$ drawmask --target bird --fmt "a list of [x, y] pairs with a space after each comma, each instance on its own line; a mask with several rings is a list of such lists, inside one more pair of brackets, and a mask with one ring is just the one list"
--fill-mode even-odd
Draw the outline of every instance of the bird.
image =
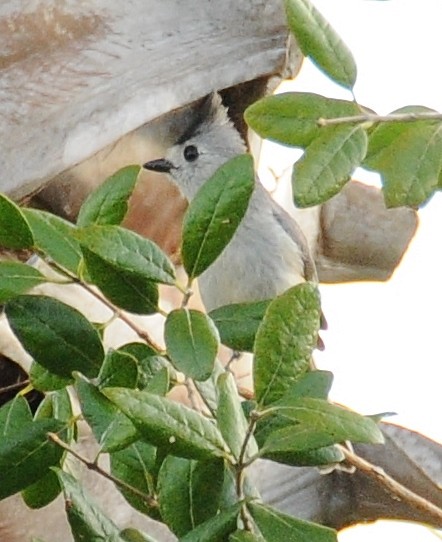
[[[197, 278], [202, 302], [208, 312], [229, 304], [252, 302], [271, 299], [281, 294], [291, 287], [306, 281], [317, 283], [318, 279], [315, 265], [306, 238], [295, 220], [272, 197], [256, 176], [253, 192], [245, 215], [229, 243], [215, 261]], [[247, 150], [245, 143], [231, 121], [218, 93], [211, 93], [203, 103], [190, 126], [166, 152], [163, 158], [150, 161], [142, 165], [145, 169], [166, 174], [190, 203], [204, 183], [226, 162]]]

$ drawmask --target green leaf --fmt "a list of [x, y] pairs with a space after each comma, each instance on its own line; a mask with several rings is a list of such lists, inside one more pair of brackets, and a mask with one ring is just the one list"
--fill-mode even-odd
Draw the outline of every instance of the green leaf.
[[128, 528], [121, 531], [120, 535], [125, 542], [157, 542], [155, 539], [144, 533], [136, 529]]
[[337, 533], [332, 529], [320, 525], [295, 518], [277, 511], [271, 507], [252, 502], [248, 504], [249, 510], [259, 529], [267, 542], [286, 542], [289, 540], [296, 540], [296, 542], [337, 542]]
[[136, 359], [130, 354], [117, 350], [109, 350], [106, 354], [104, 361], [99, 374], [97, 384], [99, 389], [106, 387], [121, 387], [136, 388], [138, 377], [138, 367]]
[[[417, 206], [425, 203], [439, 186], [439, 179], [442, 167], [442, 123], [435, 121], [415, 121], [417, 122], [380, 123], [370, 134], [367, 156], [364, 162], [364, 166], [380, 172], [382, 177], [384, 198], [387, 206], [392, 207], [405, 205], [412, 206]], [[392, 113], [393, 114], [434, 112], [427, 108], [414, 106], [403, 108]]]
[[168, 367], [164, 367], [158, 371], [149, 379], [144, 387], [139, 389], [143, 389], [153, 394], [165, 396], [170, 389], [170, 376]]
[[269, 139], [285, 145], [306, 148], [320, 135], [324, 128], [319, 126], [318, 122], [319, 118], [333, 118], [360, 114], [360, 108], [353, 102], [329, 98], [312, 93], [298, 93], [290, 92], [266, 97], [254, 103], [246, 109], [244, 117], [248, 125], [263, 138]]
[[32, 414], [28, 403], [24, 397], [18, 395], [5, 404], [0, 409], [0, 436], [4, 437], [10, 435], [12, 436], [21, 429], [22, 426], [32, 422]]
[[78, 230], [75, 235], [83, 250], [87, 248], [87, 254], [92, 253], [117, 271], [129, 274], [144, 280], [168, 284], [175, 284], [175, 273], [173, 265], [167, 257], [155, 243], [133, 232], [120, 227], [111, 225], [106, 226], [94, 225]]
[[[333, 380], [333, 374], [328, 371], [316, 370], [304, 374], [291, 386], [283, 396], [280, 401], [281, 404], [286, 404], [292, 399], [298, 399], [304, 397], [310, 397], [318, 399], [327, 399]], [[274, 404], [278, 405], [279, 401]]]
[[26, 292], [33, 287], [46, 282], [46, 278], [36, 269], [23, 263], [17, 262], [0, 261], [0, 303], [7, 301], [9, 299]]
[[4, 195], [0, 193], [0, 246], [5, 248], [14, 249], [24, 249], [33, 247], [34, 241], [30, 227], [24, 215], [19, 207], [11, 200]]
[[236, 530], [237, 526], [237, 520], [241, 505], [238, 503], [222, 511], [202, 524], [201, 524], [181, 538], [179, 542], [224, 542], [230, 534]]
[[359, 166], [365, 156], [367, 145], [367, 134], [359, 125], [327, 126], [307, 148], [304, 154], [295, 164], [293, 168], [292, 181], [294, 200], [297, 207], [306, 207], [321, 204], [337, 194], [349, 180], [355, 168]]
[[56, 465], [61, 459], [64, 450], [48, 439], [46, 433], [60, 431], [64, 425], [57, 420], [52, 420], [39, 420], [29, 423], [22, 424], [13, 434], [9, 434], [0, 439], [0, 471], [2, 475], [2, 482], [0, 486], [0, 499], [10, 496], [39, 480], [48, 472], [49, 467]]
[[[217, 413], [217, 419], [220, 430], [234, 457], [238, 460], [248, 431], [248, 424], [243, 412], [237, 390], [236, 384], [232, 374], [224, 371], [218, 378], [218, 382], [219, 399]], [[252, 435], [249, 441], [245, 455], [242, 460], [246, 460], [258, 453], [258, 449], [255, 441]]]
[[81, 252], [79, 244], [71, 235], [76, 229], [71, 223], [57, 216], [44, 211], [29, 208], [23, 209], [23, 213], [30, 225], [34, 238], [35, 246], [57, 263], [72, 273], [77, 274], [81, 258]]
[[175, 367], [189, 377], [196, 380], [206, 380], [212, 372], [218, 349], [218, 332], [209, 317], [200, 311], [183, 308], [171, 311], [166, 318], [164, 336], [167, 351]]
[[[151, 380], [156, 378], [156, 374], [160, 373], [163, 375], [157, 378], [164, 379], [164, 373], [163, 369], [167, 370], [169, 381], [171, 374], [171, 370], [174, 373], [172, 365], [163, 357], [158, 355], [156, 351], [144, 343], [129, 343], [119, 348], [118, 352], [129, 354], [137, 360], [139, 372], [138, 387], [140, 389], [145, 389]], [[155, 384], [153, 384], [155, 388], [157, 393], [158, 389]], [[174, 374], [172, 374], [172, 378], [174, 378]]]
[[203, 400], [208, 408], [212, 414], [216, 413], [218, 406], [218, 392], [217, 381], [220, 374], [224, 373], [225, 370], [220, 361], [216, 359], [212, 373], [208, 379], [204, 381], [194, 381], [195, 386], [199, 392]]
[[[156, 464], [157, 458], [157, 451], [155, 447], [150, 444], [140, 441], [136, 441], [127, 448], [110, 454], [110, 466], [112, 475], [149, 496], [154, 497], [156, 490], [156, 478], [158, 468]], [[135, 494], [122, 486], [119, 490], [128, 503], [134, 508], [140, 512], [156, 519], [160, 519], [159, 511], [157, 507], [153, 506], [146, 500]]]
[[280, 401], [276, 409], [277, 416], [294, 422], [288, 426], [271, 433], [266, 440], [262, 450], [263, 454], [274, 452], [306, 451], [323, 447], [349, 440], [354, 442], [377, 443], [383, 443], [384, 441], [381, 431], [373, 420], [320, 399], [306, 397], [305, 398], [285, 400], [285, 406]]
[[43, 392], [52, 391], [61, 389], [73, 383], [74, 379], [71, 377], [62, 376], [55, 374], [35, 361], [33, 361], [30, 368], [29, 376], [32, 386], [36, 389]]
[[182, 247], [181, 251], [184, 267], [190, 279], [197, 277], [213, 263], [230, 241], [244, 216], [255, 185], [255, 176], [252, 157], [248, 155], [242, 155], [234, 158], [218, 169], [215, 173], [201, 188], [190, 204], [184, 218]]
[[132, 165], [123, 168], [107, 179], [97, 189], [92, 192], [81, 206], [77, 220], [77, 226], [83, 227], [95, 224], [112, 224], [117, 225], [121, 223], [125, 217], [128, 209], [128, 201], [133, 191], [141, 167], [137, 165]]
[[66, 442], [72, 442], [77, 437], [77, 427], [75, 422], [74, 424], [74, 415], [69, 391], [65, 388], [59, 390], [50, 392], [45, 395], [43, 400], [39, 405], [35, 413], [34, 418], [35, 420], [42, 419], [56, 419], [62, 422], [66, 425], [66, 429], [59, 436]]
[[266, 452], [262, 454], [263, 457], [270, 460], [287, 465], [300, 467], [313, 466], [320, 466], [336, 464], [344, 460], [345, 456], [338, 446], [333, 445], [322, 448], [311, 450], [296, 452], [297, 451], [281, 452]]
[[91, 281], [99, 288], [112, 303], [121, 308], [135, 314], [152, 314], [158, 312], [158, 304], [159, 294], [157, 284], [143, 277], [116, 267], [87, 249], [83, 248], [84, 261]]
[[212, 421], [199, 413], [189, 408], [162, 397], [147, 392], [122, 388], [109, 388], [102, 391], [105, 395], [121, 409], [124, 414], [128, 416], [140, 433], [147, 441], [159, 446], [166, 446], [169, 452], [178, 456], [199, 459], [218, 457], [223, 457], [227, 455], [225, 443], [219, 431]]
[[69, 474], [57, 469], [56, 472], [62, 486], [67, 506], [66, 509], [69, 522], [75, 542], [124, 542], [124, 538], [119, 535], [119, 529], [85, 493], [79, 483]]
[[256, 333], [270, 302], [271, 301], [260, 301], [256, 302], [226, 305], [210, 312], [209, 316], [213, 321], [219, 332], [222, 343], [236, 351], [243, 352], [252, 352], [253, 350]]
[[197, 461], [171, 456], [167, 456], [160, 469], [158, 479], [158, 492], [161, 516], [163, 520], [176, 535], [181, 537], [199, 525], [217, 514], [223, 485], [224, 471], [224, 464], [222, 460], [218, 459], [214, 461]]
[[35, 419], [41, 419], [54, 418], [67, 424], [72, 420], [73, 416], [72, 404], [68, 390], [64, 388], [60, 390], [48, 393], [40, 404], [35, 414]]
[[44, 296], [20, 296], [8, 302], [5, 307], [5, 312], [12, 330], [26, 351], [41, 365], [55, 374], [64, 377], [70, 377], [73, 371], [79, 371], [89, 377], [97, 376], [104, 357], [103, 347], [97, 331], [85, 317], [75, 309], [55, 299]]
[[261, 406], [267, 405], [279, 399], [309, 367], [312, 351], [317, 343], [317, 336], [320, 324], [320, 302], [317, 287], [310, 283], [304, 283], [291, 288], [271, 302], [256, 335], [255, 346], [255, 359], [253, 373], [256, 399]]
[[88, 381], [81, 374], [75, 374], [76, 385], [75, 385], [82, 411], [82, 414], [92, 429], [93, 433], [103, 452], [111, 452], [125, 447], [139, 438], [139, 436], [134, 426], [128, 418], [106, 397], [101, 393], [99, 389]]
[[295, 37], [304, 55], [310, 57], [313, 62], [332, 79], [339, 84], [347, 88], [352, 88], [356, 82], [357, 70], [355, 62], [350, 50], [323, 16], [309, 0], [285, 0], [285, 5], [288, 24]]
[[233, 533], [229, 536], [229, 542], [266, 542], [262, 537], [256, 534], [250, 533], [252, 532], [242, 530], [238, 530]]
[[34, 509], [42, 508], [52, 502], [61, 492], [61, 487], [56, 474], [52, 471], [48, 471], [44, 476], [24, 489], [21, 494], [24, 501], [29, 508]]

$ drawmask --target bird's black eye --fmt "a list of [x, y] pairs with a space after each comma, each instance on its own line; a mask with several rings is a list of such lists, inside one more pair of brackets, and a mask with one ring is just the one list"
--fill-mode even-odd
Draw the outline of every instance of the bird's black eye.
[[198, 158], [199, 154], [197, 147], [194, 145], [189, 145], [184, 148], [184, 157], [186, 161], [191, 162], [195, 161]]

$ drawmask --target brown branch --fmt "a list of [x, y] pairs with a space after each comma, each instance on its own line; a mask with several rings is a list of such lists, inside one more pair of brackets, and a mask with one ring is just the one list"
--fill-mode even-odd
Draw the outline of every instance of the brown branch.
[[87, 467], [88, 469], [96, 472], [112, 482], [116, 485], [129, 491], [141, 498], [149, 507], [158, 508], [158, 502], [151, 496], [144, 493], [136, 488], [117, 478], [103, 469], [95, 462], [89, 460], [78, 453], [62, 440], [54, 433], [47, 433], [48, 438], [72, 455]]
[[437, 506], [426, 499], [420, 496], [398, 482], [390, 476], [380, 467], [372, 464], [343, 446], [338, 446], [344, 455], [347, 463], [353, 466], [368, 476], [374, 479], [383, 486], [398, 499], [407, 503], [416, 509], [421, 511], [433, 519], [438, 525], [442, 525], [442, 509]]
[[332, 118], [319, 118], [317, 121], [318, 126], [323, 127], [334, 125], [347, 124], [378, 123], [392, 123], [405, 122], [428, 121], [442, 121], [442, 114], [437, 112], [422, 112], [420, 113], [413, 113], [393, 114], [387, 115], [365, 114]]
[[112, 303], [100, 293], [96, 291], [93, 287], [83, 281], [78, 277], [76, 275], [72, 274], [55, 262], [51, 262], [49, 265], [68, 278], [74, 283], [79, 285], [113, 312], [113, 314], [127, 325], [143, 340], [152, 348], [161, 354], [162, 349], [153, 341], [148, 333], [136, 324], [119, 308]]

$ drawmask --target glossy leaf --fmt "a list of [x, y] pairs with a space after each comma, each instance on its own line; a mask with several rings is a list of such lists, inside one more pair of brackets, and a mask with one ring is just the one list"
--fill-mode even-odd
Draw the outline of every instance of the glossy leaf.
[[52, 471], [50, 470], [41, 478], [24, 489], [21, 493], [23, 500], [28, 507], [32, 509], [40, 509], [52, 502], [60, 494], [61, 490], [57, 475]]
[[52, 391], [61, 389], [73, 383], [74, 379], [71, 377], [61, 376], [50, 371], [35, 361], [33, 361], [30, 368], [29, 376], [32, 386], [36, 389], [43, 392]]
[[18, 395], [5, 404], [0, 409], [0, 437], [4, 437], [10, 435], [12, 436], [21, 429], [22, 426], [32, 422], [32, 414], [28, 403], [24, 397]]
[[218, 392], [217, 381], [220, 374], [224, 373], [225, 370], [220, 361], [217, 358], [215, 361], [214, 368], [212, 373], [208, 379], [204, 381], [194, 381], [195, 386], [199, 392], [207, 407], [212, 414], [216, 413], [218, 406]]
[[356, 82], [357, 70], [355, 61], [349, 49], [323, 16], [309, 0], [285, 0], [285, 5], [288, 24], [305, 56], [310, 57], [313, 62], [333, 80], [345, 87], [352, 88]]
[[365, 156], [367, 145], [367, 134], [359, 125], [340, 126], [326, 127], [308, 147], [303, 155], [295, 164], [293, 168], [292, 181], [293, 193], [295, 204], [299, 207], [306, 207], [321, 204], [337, 194], [349, 180], [355, 168], [359, 166]]
[[256, 399], [260, 405], [267, 405], [279, 399], [309, 367], [312, 351], [317, 343], [317, 336], [320, 324], [320, 301], [317, 289], [313, 284], [303, 283], [292, 288], [271, 302], [256, 335], [255, 346], [255, 359], [253, 373]]
[[12, 249], [23, 249], [32, 248], [34, 241], [30, 227], [24, 215], [19, 207], [14, 202], [4, 195], [0, 193], [0, 247]]
[[[244, 415], [234, 379], [231, 373], [225, 372], [218, 377], [218, 397], [219, 395], [217, 414], [217, 419], [219, 428], [235, 459], [238, 460], [247, 434], [248, 426], [249, 425]], [[252, 435], [249, 441], [247, 450], [242, 460], [247, 460], [258, 452], [256, 443]]]
[[0, 499], [12, 495], [37, 481], [45, 475], [50, 467], [56, 465], [61, 459], [64, 450], [47, 438], [47, 433], [60, 431], [63, 427], [62, 423], [57, 420], [39, 420], [23, 424], [12, 434], [0, 438], [0, 470], [2, 474], [0, 488]]
[[[156, 491], [156, 478], [158, 468], [156, 464], [157, 458], [157, 451], [155, 447], [150, 444], [140, 441], [136, 441], [128, 447], [122, 450], [114, 452], [110, 454], [110, 466], [112, 475], [140, 491], [146, 495], [153, 497]], [[121, 487], [119, 490], [128, 503], [134, 508], [140, 512], [156, 519], [160, 519], [159, 509], [148, 502], [128, 489]]]
[[146, 441], [158, 446], [164, 446], [172, 454], [182, 457], [200, 459], [227, 456], [226, 446], [219, 431], [211, 421], [196, 411], [165, 398], [147, 392], [122, 388], [109, 388], [102, 391], [106, 396], [120, 408], [125, 415], [129, 417], [132, 422]]
[[237, 526], [237, 520], [240, 509], [240, 504], [238, 503], [222, 511], [202, 524], [198, 526], [180, 539], [180, 542], [224, 542], [230, 534], [236, 530]]
[[66, 510], [69, 522], [75, 542], [97, 542], [101, 541], [124, 542], [124, 540], [119, 534], [119, 529], [102, 511], [84, 491], [80, 484], [74, 477], [67, 473], [57, 469], [57, 474], [60, 482], [63, 488], [66, 504]]
[[107, 179], [95, 190], [91, 193], [82, 205], [78, 215], [77, 224], [80, 228], [94, 224], [111, 224], [118, 225], [123, 221], [128, 209], [128, 201], [133, 191], [141, 167], [136, 165], [132, 165], [123, 168]]
[[73, 371], [77, 370], [89, 377], [97, 376], [104, 357], [103, 347], [97, 331], [89, 321], [77, 310], [53, 298], [42, 296], [20, 296], [8, 302], [5, 307], [5, 311], [12, 330], [27, 352], [41, 365], [53, 373], [63, 377], [70, 377]]
[[163, 520], [176, 535], [181, 537], [217, 513], [223, 484], [224, 465], [222, 460], [208, 461], [197, 461], [171, 456], [167, 456], [160, 469], [158, 479], [158, 492], [161, 516]]
[[283, 144], [302, 148], [306, 148], [320, 135], [324, 128], [319, 126], [318, 122], [319, 118], [333, 118], [360, 114], [360, 108], [353, 102], [329, 98], [312, 93], [299, 93], [289, 92], [265, 97], [248, 107], [244, 116], [248, 125], [263, 138], [269, 139]]
[[222, 343], [236, 351], [243, 352], [252, 352], [253, 350], [256, 333], [266, 311], [270, 301], [260, 301], [252, 303], [248, 303], [234, 304], [221, 307], [210, 312], [209, 315], [213, 321], [219, 332]]
[[277, 452], [306, 451], [319, 448], [346, 441], [370, 443], [383, 443], [384, 439], [380, 430], [373, 420], [323, 400], [305, 397], [298, 399], [289, 399], [283, 407], [282, 400], [276, 408], [277, 416], [293, 422], [292, 424], [270, 434], [263, 446], [263, 453]]
[[230, 241], [244, 216], [255, 185], [255, 177], [252, 157], [248, 155], [242, 155], [234, 158], [218, 169], [215, 173], [201, 188], [190, 204], [184, 218], [183, 229], [182, 254], [183, 264], [190, 279], [197, 277], [213, 263]]
[[76, 231], [75, 235], [83, 250], [86, 249], [86, 255], [92, 254], [117, 271], [137, 277], [144, 280], [168, 284], [175, 284], [175, 272], [172, 264], [166, 256], [155, 243], [133, 232], [117, 226], [110, 225], [106, 226], [94, 225]]
[[106, 387], [121, 387], [136, 388], [138, 377], [138, 367], [136, 359], [131, 354], [116, 350], [109, 350], [106, 354], [104, 361], [99, 374], [97, 384], [100, 389]]
[[87, 249], [83, 247], [83, 256], [90, 279], [94, 283], [112, 303], [121, 308], [135, 314], [152, 314], [158, 312], [158, 304], [159, 294], [157, 284], [138, 275], [116, 267]]
[[138, 434], [134, 426], [131, 422], [107, 397], [102, 394], [98, 388], [91, 383], [80, 374], [76, 374], [76, 389], [82, 410], [82, 414], [92, 429], [93, 433], [103, 452], [111, 452], [125, 447], [139, 438]]
[[166, 369], [168, 374], [168, 378], [174, 378], [173, 368], [169, 361], [165, 358], [159, 355], [155, 350], [143, 343], [129, 343], [119, 348], [118, 352], [129, 354], [137, 360], [139, 373], [138, 384], [138, 389], [145, 389], [149, 382], [156, 377], [157, 374], [161, 372], [164, 378], [163, 369]]
[[[291, 386], [283, 396], [280, 401], [281, 404], [287, 404], [292, 398], [294, 400], [305, 397], [310, 397], [318, 399], [327, 399], [333, 380], [333, 374], [328, 371], [316, 370], [304, 374]], [[280, 403], [277, 401], [276, 405]]]
[[229, 542], [265, 542], [265, 540], [260, 536], [251, 532], [242, 530], [238, 530], [233, 533], [229, 536]]
[[218, 332], [209, 317], [200, 311], [183, 308], [171, 311], [166, 318], [164, 333], [164, 337], [167, 351], [175, 367], [189, 377], [196, 380], [206, 380], [212, 372], [218, 349]]
[[[369, 168], [380, 172], [382, 177], [384, 198], [387, 206], [392, 207], [405, 205], [416, 206], [425, 203], [439, 186], [439, 180], [442, 169], [442, 122], [432, 121], [417, 121], [413, 122], [381, 123], [370, 134], [368, 150], [364, 165]], [[393, 114], [434, 112], [427, 108], [414, 106], [396, 110]]]
[[46, 279], [40, 271], [26, 264], [18, 262], [0, 261], [0, 303], [2, 303], [9, 299], [26, 292], [33, 287], [46, 282]]
[[320, 466], [336, 464], [341, 462], [346, 458], [338, 446], [333, 445], [325, 447], [311, 450], [298, 451], [270, 452], [268, 451], [261, 454], [263, 458], [287, 465], [299, 467]]
[[31, 228], [34, 238], [35, 246], [57, 263], [72, 273], [77, 274], [81, 258], [81, 251], [78, 242], [73, 238], [72, 234], [75, 230], [75, 226], [66, 220], [47, 212], [30, 208], [23, 209], [23, 213], [27, 220]]
[[125, 542], [160, 542], [155, 539], [144, 533], [136, 529], [128, 528], [121, 531], [120, 535]]
[[163, 367], [152, 376], [143, 388], [139, 388], [154, 394], [165, 396], [170, 389], [170, 376], [168, 367]]
[[259, 529], [267, 542], [286, 542], [289, 540], [296, 540], [296, 542], [337, 542], [337, 533], [332, 529], [313, 523], [298, 519], [280, 512], [268, 506], [253, 502], [248, 504], [250, 512]]

